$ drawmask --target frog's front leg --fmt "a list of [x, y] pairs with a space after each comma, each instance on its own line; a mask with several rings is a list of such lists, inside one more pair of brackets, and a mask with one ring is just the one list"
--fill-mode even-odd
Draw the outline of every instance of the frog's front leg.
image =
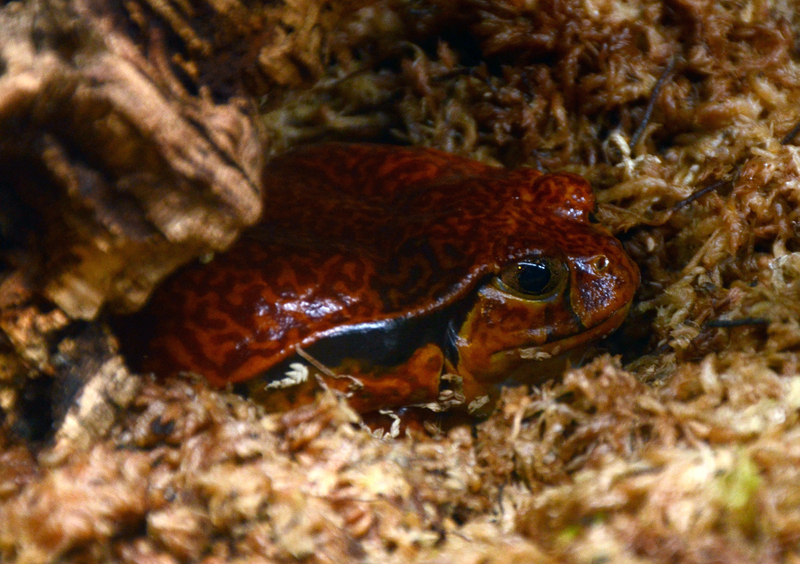
[[[440, 381], [444, 365], [444, 355], [440, 347], [429, 343], [418, 348], [405, 363], [395, 366], [379, 366], [357, 359], [345, 359], [338, 366], [328, 367], [321, 371], [303, 360], [297, 360], [302, 366], [292, 365], [295, 372], [251, 380], [247, 385], [250, 396], [266, 407], [267, 411], [285, 411], [311, 402], [321, 389], [320, 383], [347, 396], [350, 406], [358, 412], [362, 413], [411, 405], [434, 403], [439, 399]], [[301, 374], [306, 369], [308, 374]]]

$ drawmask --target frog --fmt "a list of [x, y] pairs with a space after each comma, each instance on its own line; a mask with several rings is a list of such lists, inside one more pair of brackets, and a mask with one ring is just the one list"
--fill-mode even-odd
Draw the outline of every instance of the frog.
[[263, 213], [258, 223], [247, 230], [231, 248], [204, 265], [199, 262], [182, 269], [155, 292], [138, 323], [144, 336], [143, 369], [160, 374], [197, 373], [215, 387], [233, 386], [274, 411], [311, 402], [320, 388], [332, 388], [345, 396], [358, 413], [423, 405], [474, 411], [487, 403], [509, 382], [541, 382], [554, 377], [588, 347], [617, 329], [626, 317], [639, 283], [639, 269], [610, 231], [592, 218], [596, 200], [591, 186], [583, 177], [567, 172], [544, 173], [529, 167], [508, 169], [431, 148], [330, 142], [296, 148], [272, 159], [263, 170]]

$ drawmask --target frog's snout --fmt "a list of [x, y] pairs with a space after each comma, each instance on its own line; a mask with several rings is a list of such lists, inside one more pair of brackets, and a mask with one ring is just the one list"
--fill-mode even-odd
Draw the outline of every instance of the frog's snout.
[[572, 265], [570, 299], [571, 308], [586, 329], [591, 328], [604, 322], [616, 312], [629, 308], [640, 281], [639, 269], [618, 243], [601, 253], [576, 259]]

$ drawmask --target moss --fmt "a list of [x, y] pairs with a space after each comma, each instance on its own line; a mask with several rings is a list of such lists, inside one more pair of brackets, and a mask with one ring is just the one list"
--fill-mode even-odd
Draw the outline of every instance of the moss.
[[[328, 396], [313, 406], [270, 417], [245, 400], [185, 379], [146, 383], [136, 402], [117, 416], [113, 429], [87, 451], [77, 451], [46, 467], [8, 446], [0, 502], [0, 555], [4, 561], [192, 560], [261, 561], [506, 562], [516, 561], [783, 562], [795, 555], [800, 531], [798, 381], [800, 330], [800, 192], [796, 128], [800, 82], [796, 38], [800, 21], [796, 3], [672, 1], [593, 1], [490, 2], [482, 0], [390, 1], [341, 6], [296, 2], [268, 9], [274, 19], [312, 13], [318, 27], [261, 27], [286, 37], [264, 51], [270, 73], [244, 84], [260, 103], [270, 152], [317, 139], [375, 140], [428, 145], [510, 166], [526, 165], [579, 172], [593, 181], [599, 200], [598, 216], [617, 234], [642, 270], [643, 283], [622, 335], [602, 346], [623, 356], [604, 356], [538, 388], [509, 387], [493, 416], [433, 436], [414, 432], [395, 440], [381, 440], [353, 424], [354, 413]], [[57, 528], [67, 518], [74, 528]]]

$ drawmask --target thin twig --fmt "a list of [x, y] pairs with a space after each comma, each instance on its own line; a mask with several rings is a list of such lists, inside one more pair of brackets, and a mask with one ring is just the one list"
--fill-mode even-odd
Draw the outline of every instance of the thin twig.
[[707, 321], [705, 324], [706, 327], [719, 328], [727, 328], [745, 326], [750, 326], [769, 325], [770, 321], [766, 318], [748, 317], [735, 319], [720, 319]]
[[644, 114], [642, 121], [632, 136], [628, 146], [632, 152], [642, 136], [650, 120], [660, 93], [668, 79], [671, 75], [675, 67], [677, 57], [673, 56], [652, 90], [649, 101]]
[[797, 135], [800, 131], [800, 122], [798, 122], [784, 137], [781, 141], [781, 145], [786, 145], [792, 142]]
[[687, 206], [691, 203], [705, 195], [721, 187], [726, 184], [733, 182], [733, 179], [725, 179], [716, 182], [693, 193], [686, 198], [676, 203], [672, 208], [673, 211], [677, 211], [682, 208]]

